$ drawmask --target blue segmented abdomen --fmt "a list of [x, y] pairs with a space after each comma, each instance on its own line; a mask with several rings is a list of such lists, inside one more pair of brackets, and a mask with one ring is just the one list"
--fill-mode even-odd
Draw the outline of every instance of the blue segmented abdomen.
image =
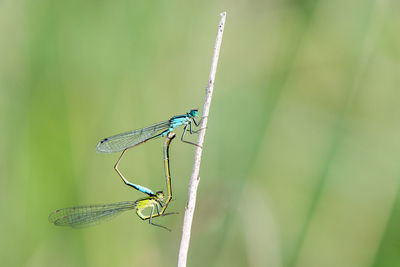
[[143, 186], [134, 184], [130, 184], [134, 187], [140, 191], [146, 194], [151, 195], [156, 195], [151, 190]]

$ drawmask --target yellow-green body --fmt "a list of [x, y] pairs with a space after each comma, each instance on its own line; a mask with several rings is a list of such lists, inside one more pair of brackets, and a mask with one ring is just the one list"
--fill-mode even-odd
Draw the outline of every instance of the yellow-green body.
[[[162, 215], [162, 213], [160, 213], [160, 209], [162, 209], [164, 205], [163, 205], [162, 201], [164, 200], [164, 194], [161, 192], [157, 192], [155, 196], [152, 196], [140, 199], [136, 201], [136, 212], [139, 217], [143, 220], [145, 220]], [[141, 212], [148, 208], [152, 208], [150, 215], [145, 215]], [[154, 211], [156, 208], [157, 212], [155, 214]]]

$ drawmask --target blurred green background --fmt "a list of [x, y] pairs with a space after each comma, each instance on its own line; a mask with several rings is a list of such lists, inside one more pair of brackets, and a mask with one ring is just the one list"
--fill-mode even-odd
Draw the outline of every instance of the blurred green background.
[[[55, 209], [77, 205], [135, 200], [143, 195], [124, 185], [112, 168], [119, 154], [96, 154], [95, 145], [101, 138], [168, 119], [194, 108], [202, 108], [220, 12], [227, 11], [227, 19], [204, 149], [188, 266], [400, 266], [400, 123], [400, 2], [393, 0], [318, 1], [314, 0], [220, 1], [139, 1], [133, 0], [97, 1], [83, 0], [55, 1], [49, 0], [26, 1], [0, 0], [0, 266], [176, 266], [182, 223], [194, 153], [194, 147], [175, 141], [170, 149], [174, 199], [168, 210], [180, 213], [155, 220], [173, 229], [172, 233], [148, 225], [131, 212], [96, 227], [78, 230], [55, 227], [46, 218]], [[129, 151], [121, 164], [122, 171], [133, 181], [156, 190], [165, 189], [162, 160], [162, 138]]]

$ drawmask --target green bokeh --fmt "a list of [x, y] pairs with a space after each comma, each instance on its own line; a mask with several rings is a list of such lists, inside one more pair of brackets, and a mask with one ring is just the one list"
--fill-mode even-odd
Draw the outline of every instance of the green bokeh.
[[[54, 209], [76, 205], [118, 202], [142, 197], [140, 193], [124, 186], [112, 167], [119, 155], [94, 153], [97, 141], [109, 135], [146, 126], [203, 106], [205, 91], [220, 12], [227, 11], [227, 19], [202, 160], [201, 177], [187, 266], [400, 266], [400, 123], [400, 15], [400, 3], [394, 0], [284, 1], [275, 0], [259, 1], [96, 1], [4, 0], [0, 5], [0, 266], [176, 266], [182, 223], [195, 148], [176, 141], [170, 149], [174, 199], [168, 210], [180, 213], [156, 220], [174, 230], [170, 233], [148, 225], [131, 212], [93, 228], [77, 230], [52, 226], [46, 219]], [[156, 190], [164, 189], [161, 138], [128, 152], [120, 167], [131, 180]]]

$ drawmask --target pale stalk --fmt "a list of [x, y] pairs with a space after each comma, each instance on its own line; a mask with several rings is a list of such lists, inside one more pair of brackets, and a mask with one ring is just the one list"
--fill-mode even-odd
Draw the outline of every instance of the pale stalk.
[[185, 267], [186, 265], [191, 233], [191, 229], [195, 207], [197, 190], [200, 179], [199, 174], [203, 143], [206, 132], [209, 112], [214, 87], [215, 77], [223, 34], [226, 16], [226, 11], [220, 14], [221, 18], [218, 26], [218, 30], [214, 50], [206, 93], [203, 109], [202, 120], [200, 127], [199, 135], [197, 143], [198, 145], [195, 154], [193, 169], [190, 181], [188, 196], [188, 202], [185, 211], [182, 233], [178, 261], [178, 267]]

